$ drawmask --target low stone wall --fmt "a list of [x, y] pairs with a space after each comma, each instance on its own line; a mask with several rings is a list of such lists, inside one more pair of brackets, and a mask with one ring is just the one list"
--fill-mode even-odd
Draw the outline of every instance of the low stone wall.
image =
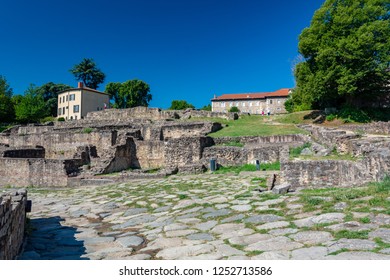
[[10, 186], [18, 187], [33, 186], [42, 186], [63, 187], [67, 186], [68, 176], [73, 173], [77, 173], [79, 168], [82, 164], [82, 160], [59, 160], [37, 159], [4, 158], [0, 158], [0, 186]]
[[201, 160], [203, 153], [204, 149], [213, 145], [213, 140], [209, 137], [188, 137], [184, 138], [171, 139], [165, 143], [164, 154], [165, 162], [164, 166], [169, 168], [174, 167], [180, 167], [197, 163]]
[[274, 146], [254, 148], [228, 147], [229, 146], [214, 146], [205, 148], [202, 157], [202, 163], [207, 165], [210, 159], [216, 159], [217, 163], [223, 166], [228, 166], [241, 165], [249, 163], [253, 163], [253, 161], [257, 159], [264, 164], [264, 162], [268, 163], [280, 161], [280, 153], [283, 146]]
[[343, 126], [344, 129], [351, 130], [357, 133], [376, 134], [382, 134], [389, 135], [390, 133], [390, 122], [375, 122], [371, 123], [362, 125], [347, 125]]
[[27, 191], [18, 191], [16, 192], [8, 193], [0, 195], [0, 260], [11, 260], [16, 258], [21, 249], [23, 243], [26, 219], [26, 213]]
[[123, 109], [108, 109], [101, 111], [89, 112], [85, 118], [87, 120], [100, 121], [113, 120], [118, 121], [132, 119], [140, 119], [157, 120], [172, 119], [176, 119], [180, 117], [172, 111], [164, 111], [158, 108], [138, 107], [133, 108]]
[[29, 148], [25, 147], [27, 148], [16, 148], [11, 149], [9, 148], [1, 153], [0, 152], [0, 157], [19, 158], [45, 158], [45, 149], [43, 148]]
[[163, 125], [161, 129], [162, 133], [162, 139], [167, 140], [166, 139], [187, 137], [200, 136], [220, 130], [222, 128], [221, 124], [217, 123], [207, 122], [178, 122], [180, 123], [175, 122], [175, 123]]
[[222, 137], [214, 138], [215, 145], [222, 145], [226, 144], [230, 142], [239, 142], [245, 145], [253, 145], [276, 144], [286, 144], [293, 143], [302, 144], [309, 141], [310, 139], [308, 136], [300, 134], [296, 134], [292, 135], [283, 135], [261, 136], [252, 136], [230, 137]]
[[239, 118], [239, 115], [236, 113], [213, 112], [211, 111], [197, 110], [187, 109], [185, 110], [169, 110], [165, 111], [165, 112], [177, 114], [180, 118], [184, 119], [197, 118], [219, 118], [229, 120], [235, 120]]
[[343, 160], [294, 160], [294, 161], [281, 162], [281, 169], [283, 180], [289, 182], [293, 188], [304, 187], [316, 188], [341, 186], [342, 187], [350, 187], [356, 185], [361, 185], [371, 180], [370, 176], [366, 165], [362, 162], [358, 162]]

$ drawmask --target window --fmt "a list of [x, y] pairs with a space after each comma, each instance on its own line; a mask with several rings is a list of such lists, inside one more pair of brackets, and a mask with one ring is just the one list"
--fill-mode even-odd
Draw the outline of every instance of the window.
[[68, 101], [68, 95], [66, 95], [66, 101]]
[[60, 96], [59, 101], [60, 105], [61, 104], [61, 100], [62, 98]]
[[242, 102], [242, 106], [245, 107], [245, 102]]
[[229, 106], [230, 105], [231, 108], [233, 106], [233, 102], [230, 102]]
[[281, 100], [278, 100], [278, 104], [282, 103], [281, 102]]
[[269, 104], [272, 104], [272, 100], [269, 100]]
[[69, 101], [75, 100], [75, 94], [71, 94], [69, 97]]
[[58, 108], [58, 115], [61, 115], [62, 109], [60, 108]]
[[75, 120], [77, 120], [77, 114], [75, 117]]
[[259, 106], [259, 101], [257, 101], [256, 104], [256, 106]]
[[65, 101], [65, 96], [61, 97], [63, 98], [63, 104]]
[[78, 113], [79, 111], [79, 105], [74, 105], [73, 107], [73, 111], [74, 113]]
[[65, 107], [62, 108], [63, 112], [62, 114], [65, 115]]
[[253, 103], [251, 102], [250, 101], [249, 106], [252, 107]]
[[236, 107], [240, 106], [239, 105], [239, 102], [236, 102]]
[[72, 117], [71, 115], [70, 120], [73, 120], [73, 116]]

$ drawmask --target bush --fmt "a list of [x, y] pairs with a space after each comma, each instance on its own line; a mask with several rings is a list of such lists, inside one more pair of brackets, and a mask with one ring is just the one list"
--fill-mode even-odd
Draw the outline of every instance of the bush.
[[332, 121], [336, 119], [337, 117], [337, 115], [333, 114], [329, 114], [331, 115], [327, 115], [326, 118], [327, 121]]
[[46, 117], [40, 120], [41, 123], [52, 122], [56, 120], [56, 118], [54, 117], [48, 116], [50, 117]]
[[341, 109], [339, 113], [339, 117], [341, 117], [344, 121], [345, 123], [354, 122], [365, 123], [370, 122], [371, 118], [370, 117], [366, 112], [361, 109], [356, 108], [347, 106]]
[[84, 133], [88, 134], [92, 132], [94, 130], [91, 128], [84, 128], [82, 131], [82, 133]]
[[64, 119], [66, 118], [60, 117], [56, 120], [62, 122], [66, 120]]
[[238, 113], [239, 112], [240, 112], [239, 108], [235, 106], [231, 107], [229, 110], [229, 112], [234, 112], [232, 113], [236, 112]]

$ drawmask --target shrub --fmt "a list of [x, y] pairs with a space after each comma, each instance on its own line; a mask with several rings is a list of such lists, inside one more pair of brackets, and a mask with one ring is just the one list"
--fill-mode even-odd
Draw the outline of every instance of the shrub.
[[82, 132], [83, 133], [84, 133], [88, 134], [92, 132], [94, 130], [91, 128], [84, 128]]
[[336, 119], [337, 117], [337, 115], [333, 114], [329, 114], [331, 115], [327, 115], [326, 118], [327, 121], [332, 121]]
[[235, 106], [231, 107], [229, 110], [229, 112], [234, 112], [232, 113], [236, 112], [240, 112], [239, 108]]
[[57, 120], [57, 121], [61, 121], [61, 122], [65, 121], [65, 118], [61, 117], [60, 116]]
[[56, 118], [54, 117], [48, 116], [50, 117], [46, 117], [40, 120], [41, 123], [52, 122], [56, 120]]
[[371, 119], [367, 113], [361, 109], [356, 108], [347, 106], [341, 109], [339, 113], [339, 117], [341, 117], [344, 121], [346, 123], [354, 122], [365, 123], [370, 122]]

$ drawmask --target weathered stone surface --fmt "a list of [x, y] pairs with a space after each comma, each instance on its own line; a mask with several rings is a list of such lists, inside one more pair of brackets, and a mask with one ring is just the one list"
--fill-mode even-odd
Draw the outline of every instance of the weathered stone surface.
[[239, 221], [243, 219], [244, 217], [245, 219], [245, 215], [241, 214], [237, 215], [223, 219], [222, 221], [221, 219], [221, 223], [230, 223], [235, 221]]
[[271, 214], [261, 214], [263, 215], [258, 215], [252, 216], [244, 220], [248, 223], [258, 224], [263, 223], [267, 223], [279, 221], [284, 219], [283, 217]]
[[115, 240], [115, 238], [113, 237], [93, 237], [91, 238], [85, 238], [83, 241], [85, 245], [94, 245], [105, 244], [109, 242], [114, 242]]
[[290, 235], [289, 237], [298, 242], [303, 243], [309, 245], [321, 244], [322, 243], [327, 242], [333, 239], [333, 237], [329, 232], [321, 231], [302, 231], [304, 232], [299, 232], [295, 234]]
[[217, 221], [210, 221], [206, 222], [194, 225], [194, 228], [199, 229], [197, 230], [205, 231], [209, 230], [218, 224]]
[[325, 213], [327, 214], [323, 214], [302, 219], [294, 221], [295, 225], [299, 227], [310, 227], [316, 224], [329, 223], [338, 222], [342, 222], [345, 216], [345, 214], [341, 213]]
[[251, 244], [244, 249], [247, 251], [276, 251], [287, 250], [291, 250], [303, 247], [303, 244], [296, 242], [295, 242], [288, 238], [283, 236], [279, 236], [277, 237], [276, 237], [261, 241]]
[[260, 234], [258, 233], [256, 234], [244, 236], [236, 236], [229, 239], [229, 243], [236, 245], [249, 245], [258, 242], [262, 240], [267, 240], [272, 238], [272, 236], [268, 234]]
[[291, 187], [292, 186], [288, 183], [285, 183], [278, 185], [273, 188], [272, 191], [273, 193], [278, 194], [284, 194], [288, 192], [288, 191]]
[[332, 260], [390, 260], [390, 255], [387, 255], [369, 252], [343, 252], [339, 254], [327, 256], [325, 259]]
[[239, 212], [246, 212], [250, 210], [251, 210], [252, 207], [249, 205], [235, 205], [230, 208], [232, 209]]
[[277, 236], [282, 235], [292, 234], [298, 232], [298, 229], [292, 228], [284, 228], [282, 229], [277, 229], [271, 230], [268, 232], [269, 234]]
[[337, 241], [331, 241], [325, 245], [328, 245], [329, 251], [330, 253], [341, 250], [341, 249], [356, 250], [364, 250], [366, 251], [375, 249], [378, 245], [374, 242], [369, 240], [361, 239], [346, 239], [344, 238]]
[[146, 208], [132, 208], [128, 210], [124, 213], [124, 216], [131, 216], [147, 212], [148, 209]]
[[184, 236], [196, 233], [197, 232], [196, 230], [192, 230], [188, 229], [189, 230], [179, 230], [169, 231], [164, 234], [168, 237], [177, 237]]
[[390, 229], [388, 228], [381, 228], [379, 229], [378, 229], [369, 233], [369, 237], [373, 239], [374, 238], [380, 238], [383, 242], [390, 243]]
[[200, 245], [173, 247], [164, 249], [157, 253], [156, 257], [158, 258], [167, 259], [165, 260], [181, 259], [187, 257], [198, 256], [196, 255], [211, 253], [215, 248], [214, 246], [207, 244], [200, 244]]
[[312, 247], [308, 248], [302, 248], [294, 250], [291, 253], [291, 259], [302, 260], [317, 260], [324, 259], [325, 257], [328, 253], [328, 249], [325, 247]]
[[274, 222], [263, 224], [259, 226], [255, 227], [259, 230], [264, 230], [262, 229], [269, 230], [269, 229], [282, 228], [287, 227], [291, 224], [288, 222], [284, 221], [280, 221], [278, 222]]
[[218, 234], [223, 234], [227, 232], [232, 232], [240, 230], [245, 228], [245, 226], [241, 224], [235, 224], [229, 223], [231, 224], [222, 224], [214, 227], [211, 231], [211, 233]]
[[130, 237], [126, 237], [118, 238], [117, 241], [120, 244], [124, 247], [126, 248], [131, 247], [135, 247], [141, 245], [143, 242], [144, 244], [144, 239], [140, 237], [136, 236], [128, 236]]
[[204, 215], [203, 214], [203, 218], [207, 219], [210, 218], [214, 218], [228, 215], [232, 212], [230, 210], [226, 209], [219, 209], [221, 210], [216, 210], [211, 212]]
[[191, 234], [186, 237], [187, 238], [191, 240], [199, 240], [210, 241], [214, 240], [214, 239], [213, 235], [206, 233], [193, 233], [195, 234]]
[[253, 260], [288, 260], [290, 257], [290, 252], [286, 251], [268, 251], [270, 252], [265, 252], [251, 258]]
[[241, 251], [230, 246], [225, 244], [220, 244], [222, 245], [217, 245], [216, 248], [217, 251], [223, 255], [221, 256], [228, 257], [236, 255], [241, 256], [245, 255], [245, 252]]

